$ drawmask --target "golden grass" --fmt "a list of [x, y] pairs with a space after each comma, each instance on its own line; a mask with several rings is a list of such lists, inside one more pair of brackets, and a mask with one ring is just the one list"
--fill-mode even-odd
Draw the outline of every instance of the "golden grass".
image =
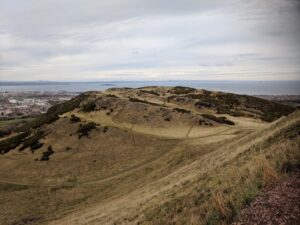
[[[247, 153], [240, 155], [229, 163], [218, 168], [207, 177], [200, 177], [196, 185], [197, 189], [187, 196], [183, 196], [170, 204], [160, 205], [160, 210], [156, 210], [156, 218], [150, 222], [145, 222], [141, 224], [191, 224], [198, 225], [221, 224], [230, 224], [237, 215], [243, 206], [250, 203], [254, 197], [260, 193], [261, 188], [274, 183], [286, 174], [279, 172], [282, 164], [288, 162], [295, 163], [300, 162], [300, 152], [299, 148], [300, 142], [299, 138], [296, 140], [281, 140], [267, 147], [262, 149], [257, 146], [253, 146]], [[183, 210], [179, 212], [177, 211], [179, 205]]]
[[[42, 217], [38, 224], [64, 225], [69, 224], [76, 225], [91, 224], [112, 225], [129, 225], [133, 224], [146, 225], [190, 225], [229, 224], [238, 214], [241, 208], [259, 194], [262, 187], [273, 183], [286, 174], [280, 172], [281, 165], [286, 162], [296, 163], [299, 159], [299, 138], [294, 139], [278, 136], [277, 133], [299, 121], [299, 112], [272, 124], [259, 125], [259, 120], [236, 118], [236, 126], [226, 131], [223, 126], [211, 128], [211, 133], [205, 133], [204, 128], [178, 127], [174, 134], [170, 126], [160, 131], [144, 124], [133, 124], [134, 120], [124, 118], [101, 112], [82, 113], [76, 110], [65, 114], [58, 121], [46, 126], [47, 136], [40, 141], [44, 144], [40, 152], [33, 154], [26, 150], [22, 152], [12, 151], [0, 157], [0, 182], [7, 184], [11, 191], [0, 190], [0, 219], [5, 225], [14, 223], [29, 215]], [[81, 117], [82, 123], [93, 122], [101, 124], [86, 137], [78, 139], [77, 131], [80, 123], [69, 123], [71, 113]], [[55, 152], [50, 161], [43, 163], [34, 161], [50, 144]], [[17, 190], [11, 187], [17, 185], [25, 185], [28, 189]], [[105, 125], [109, 130], [103, 132]], [[136, 115], [132, 112], [132, 118]]]

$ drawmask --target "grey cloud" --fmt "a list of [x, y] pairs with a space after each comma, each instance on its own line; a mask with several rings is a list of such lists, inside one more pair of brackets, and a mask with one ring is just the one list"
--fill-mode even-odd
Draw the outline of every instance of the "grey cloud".
[[[206, 74], [228, 74], [221, 77], [228, 79], [235, 78], [229, 74], [245, 73], [254, 69], [257, 73], [261, 72], [278, 74], [279, 71], [291, 71], [295, 74], [300, 72], [299, 63], [300, 55], [298, 39], [300, 39], [298, 21], [300, 12], [299, 1], [293, 0], [252, 1], [232, 0], [212, 0], [208, 1], [194, 0], [181, 1], [153, 0], [92, 0], [88, 1], [78, 0], [46, 0], [42, 1], [34, 0], [23, 1], [11, 0], [0, 0], [0, 79], [34, 79], [38, 73], [41, 79], [100, 79], [107, 76], [118, 77], [123, 77], [127, 74], [129, 78], [144, 79], [155, 74], [156, 79], [172, 79], [178, 76], [174, 74], [186, 74], [186, 79], [199, 79], [206, 78]], [[280, 79], [277, 74], [273, 78]], [[295, 79], [294, 75], [287, 79]], [[205, 68], [212, 70], [208, 73]], [[253, 75], [253, 79], [258, 77]]]

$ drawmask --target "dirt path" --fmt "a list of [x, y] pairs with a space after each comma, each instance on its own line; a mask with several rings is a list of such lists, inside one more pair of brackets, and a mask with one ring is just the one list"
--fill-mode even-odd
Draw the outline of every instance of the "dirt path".
[[190, 138], [189, 135], [194, 127], [194, 125], [191, 125], [191, 126], [187, 132], [186, 134], [186, 138]]
[[296, 225], [300, 223], [300, 170], [292, 174], [291, 177], [284, 179], [280, 181], [275, 185], [264, 190], [262, 195], [258, 197], [251, 203], [249, 207], [244, 209], [241, 214], [239, 220], [232, 225], [248, 225], [252, 224], [263, 225], [265, 224], [270, 225]]

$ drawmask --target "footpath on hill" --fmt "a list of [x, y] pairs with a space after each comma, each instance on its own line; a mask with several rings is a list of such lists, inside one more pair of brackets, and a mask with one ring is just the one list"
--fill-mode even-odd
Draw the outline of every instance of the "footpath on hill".
[[289, 177], [282, 180], [272, 186], [267, 188], [262, 191], [262, 195], [258, 197], [246, 208], [242, 211], [237, 222], [233, 223], [233, 225], [296, 225], [300, 224], [300, 169], [292, 173]]

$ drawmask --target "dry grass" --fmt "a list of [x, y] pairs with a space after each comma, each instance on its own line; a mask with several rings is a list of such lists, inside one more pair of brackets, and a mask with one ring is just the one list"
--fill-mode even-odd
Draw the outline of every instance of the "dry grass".
[[[89, 112], [81, 112], [77, 109], [63, 115], [56, 121], [44, 127], [48, 134], [39, 141], [45, 145], [32, 154], [27, 148], [22, 152], [14, 150], [0, 157], [0, 180], [4, 188], [0, 192], [0, 221], [5, 225], [20, 221], [29, 216], [40, 216], [38, 224], [66, 225], [99, 224], [103, 225], [120, 224], [129, 225], [133, 224], [148, 225], [177, 225], [190, 224], [194, 225], [229, 224], [237, 215], [242, 207], [250, 202], [260, 191], [262, 187], [273, 183], [286, 174], [280, 172], [283, 162], [297, 163], [299, 159], [299, 137], [291, 139], [279, 133], [299, 121], [299, 113], [272, 124], [266, 124], [254, 119], [227, 117], [235, 122], [234, 126], [217, 125], [209, 128], [195, 126], [190, 121], [195, 112], [188, 107], [192, 115], [162, 110], [158, 113], [172, 112], [172, 121], [165, 121], [157, 116], [159, 106], [133, 102], [126, 109], [120, 103], [131, 90], [124, 90], [123, 94], [114, 93], [121, 98], [114, 98], [116, 108]], [[80, 125], [92, 122], [100, 124], [87, 135], [78, 140], [77, 131]], [[50, 144], [55, 152], [47, 162], [36, 161]], [[147, 110], [149, 122], [143, 122], [144, 118], [138, 115]], [[71, 115], [77, 115], [81, 121], [70, 124]], [[166, 94], [162, 88], [159, 96], [146, 94], [154, 98], [161, 98]], [[19, 189], [16, 186], [29, 187]]]
[[[268, 140], [253, 146], [249, 150], [233, 159], [210, 173], [200, 177], [194, 184], [195, 186], [193, 191], [187, 195], [178, 198], [170, 203], [166, 203], [155, 210], [155, 218], [150, 222], [145, 221], [141, 224], [193, 224], [198, 225], [221, 224], [230, 224], [238, 214], [242, 207], [251, 202], [260, 192], [261, 188], [273, 184], [286, 174], [281, 172], [281, 168], [283, 164], [288, 162], [295, 164], [300, 163], [300, 137], [292, 140], [283, 138], [279, 138], [275, 142]], [[179, 206], [182, 210], [178, 211]]]

